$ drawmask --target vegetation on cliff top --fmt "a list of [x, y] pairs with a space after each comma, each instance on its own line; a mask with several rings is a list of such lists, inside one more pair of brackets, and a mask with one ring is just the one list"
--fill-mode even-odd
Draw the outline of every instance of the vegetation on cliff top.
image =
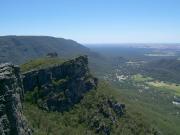
[[40, 58], [33, 60], [31, 60], [21, 65], [21, 72], [25, 72], [33, 69], [38, 69], [48, 67], [55, 65], [61, 64], [66, 60], [59, 58], [50, 58], [46, 57], [44, 58]]

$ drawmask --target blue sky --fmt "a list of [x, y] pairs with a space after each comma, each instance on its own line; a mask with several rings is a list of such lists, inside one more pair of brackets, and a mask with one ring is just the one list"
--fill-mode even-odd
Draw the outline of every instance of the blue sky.
[[175, 43], [180, 42], [180, 0], [0, 0], [0, 35], [45, 35], [68, 38], [75, 40], [81, 43], [132, 43], [136, 42], [147, 43]]

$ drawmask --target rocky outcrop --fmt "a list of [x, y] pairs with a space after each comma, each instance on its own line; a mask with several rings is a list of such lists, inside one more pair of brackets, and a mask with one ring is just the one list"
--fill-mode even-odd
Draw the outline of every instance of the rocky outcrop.
[[111, 99], [107, 99], [109, 100], [107, 101], [109, 106], [111, 107], [118, 116], [122, 116], [125, 112], [125, 104], [118, 103], [118, 102]]
[[[84, 120], [85, 123], [97, 133], [106, 135], [110, 135], [112, 127], [125, 112], [125, 105], [119, 103], [111, 97], [106, 95], [100, 94], [95, 90], [90, 94], [92, 96], [84, 96], [87, 92], [91, 90], [96, 89], [98, 82], [97, 78], [94, 77], [90, 74], [88, 66], [88, 58], [85, 56], [81, 56], [75, 59], [67, 61], [60, 65], [53, 66], [48, 68], [44, 68], [30, 71], [26, 73], [24, 73], [22, 79], [19, 71], [19, 67], [15, 66], [11, 64], [6, 64], [0, 65], [0, 135], [30, 135], [32, 134], [23, 115], [22, 110], [22, 106], [21, 102], [24, 98], [24, 88], [26, 93], [26, 99], [36, 104], [41, 108], [48, 111], [57, 111], [61, 112], [65, 111], [69, 109], [75, 104], [81, 102], [82, 107], [85, 106], [84, 109], [88, 111], [91, 110], [91, 114], [82, 116], [81, 120]], [[83, 98], [86, 100], [81, 100]]]
[[78, 111], [80, 115], [78, 116], [79, 120], [77, 120], [81, 123], [83, 123], [91, 130], [92, 130], [99, 135], [108, 135], [113, 134], [114, 127], [116, 128], [118, 127], [120, 118], [126, 113], [125, 105], [117, 101], [113, 96], [109, 95], [105, 92], [101, 92], [102, 84], [99, 84], [97, 90], [93, 90], [86, 94], [83, 99], [77, 107], [80, 110]]
[[39, 106], [40, 107], [47, 110], [56, 111], [62, 111], [66, 110], [73, 105], [78, 102], [79, 102], [85, 93], [92, 89], [95, 89], [97, 85], [97, 79], [90, 74], [88, 66], [88, 60], [87, 56], [81, 56], [77, 58], [76, 59], [67, 61], [60, 65], [55, 66], [43, 69], [36, 70], [30, 71], [24, 74], [23, 82], [25, 91], [28, 91], [33, 92], [36, 98], [35, 101]]
[[1, 65], [0, 66], [0, 135], [31, 135], [31, 132], [27, 125], [27, 123], [23, 115], [22, 110], [22, 106], [21, 101], [23, 98], [23, 88], [20, 74], [19, 73], [19, 68], [11, 64], [3, 64]]

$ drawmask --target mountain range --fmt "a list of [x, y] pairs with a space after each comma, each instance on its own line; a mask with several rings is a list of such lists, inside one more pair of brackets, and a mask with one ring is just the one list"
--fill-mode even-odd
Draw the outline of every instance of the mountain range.
[[0, 63], [5, 62], [9, 62], [9, 61], [16, 64], [20, 64], [23, 63], [28, 60], [41, 57], [45, 57], [48, 53], [56, 53], [61, 57], [69, 58], [80, 55], [87, 55], [91, 56], [96, 55], [98, 54], [92, 52], [86, 47], [72, 40], [62, 38], [58, 38], [46, 36], [1, 36], [0, 39]]

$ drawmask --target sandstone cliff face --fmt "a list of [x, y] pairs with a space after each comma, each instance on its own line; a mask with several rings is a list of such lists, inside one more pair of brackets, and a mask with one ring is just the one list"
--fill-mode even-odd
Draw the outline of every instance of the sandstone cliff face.
[[25, 91], [29, 91], [34, 92], [34, 96], [36, 97], [35, 101], [39, 106], [40, 107], [47, 110], [56, 111], [62, 111], [66, 110], [73, 105], [78, 102], [82, 98], [85, 93], [92, 89], [95, 89], [97, 85], [97, 79], [92, 76], [89, 71], [88, 66], [88, 58], [85, 56], [81, 56], [77, 58], [76, 59], [65, 62], [63, 64], [51, 67], [45, 69], [35, 70], [25, 73], [24, 74], [23, 82]]
[[21, 101], [23, 98], [23, 88], [20, 74], [19, 73], [19, 68], [13, 65], [9, 64], [3, 64], [1, 65], [0, 66], [0, 135], [31, 135], [31, 132], [27, 125], [27, 123], [22, 113], [22, 106]]

